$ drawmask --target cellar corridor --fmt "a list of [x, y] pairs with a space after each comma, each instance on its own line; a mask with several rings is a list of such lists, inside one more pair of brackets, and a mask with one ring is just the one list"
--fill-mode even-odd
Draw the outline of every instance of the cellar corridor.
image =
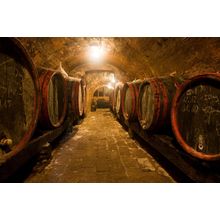
[[52, 158], [49, 164], [40, 172], [34, 172], [28, 176], [25, 182], [58, 182], [62, 183], [67, 182], [73, 183], [78, 182], [85, 183], [98, 182], [116, 182], [123, 182], [175, 182], [164, 169], [143, 149], [139, 145], [136, 141], [131, 139], [128, 134], [113, 116], [109, 109], [98, 109], [94, 112], [90, 112], [81, 124], [74, 127], [77, 131], [72, 133], [71, 136], [65, 138], [55, 149], [52, 154]]
[[0, 38], [0, 182], [131, 182], [220, 182], [220, 42], [220, 38], [164, 37], [62, 37], [23, 37], [19, 38]]

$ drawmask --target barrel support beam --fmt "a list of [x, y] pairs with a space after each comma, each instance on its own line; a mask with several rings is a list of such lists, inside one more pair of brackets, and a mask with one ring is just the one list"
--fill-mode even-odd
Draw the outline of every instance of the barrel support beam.
[[1, 164], [0, 165], [0, 182], [7, 182], [7, 179], [13, 174], [20, 168], [27, 163], [27, 162], [41, 151], [43, 146], [48, 142], [52, 142], [64, 132], [68, 127], [71, 121], [67, 120], [66, 120], [63, 125], [56, 129], [45, 132], [44, 134], [34, 139], [20, 152], [13, 157], [9, 159]]
[[145, 132], [140, 126], [137, 122], [128, 123], [121, 118], [118, 120], [126, 130], [131, 130], [146, 143], [149, 147], [153, 149], [163, 158], [168, 161], [170, 165], [175, 167], [176, 170], [179, 170], [180, 173], [189, 179], [193, 182], [220, 182], [220, 169], [218, 164], [213, 164], [204, 162], [192, 157], [192, 156], [183, 151], [180, 147], [176, 146], [173, 142], [173, 138], [163, 135], [156, 135], [154, 134], [150, 135]]

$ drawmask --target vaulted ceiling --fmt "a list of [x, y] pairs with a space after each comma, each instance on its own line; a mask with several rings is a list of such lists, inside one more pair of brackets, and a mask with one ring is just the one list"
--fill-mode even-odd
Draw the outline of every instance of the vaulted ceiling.
[[[18, 38], [20, 40], [31, 56], [36, 66], [40, 66], [48, 68], [57, 68], [61, 62], [63, 67], [67, 73], [74, 73], [78, 69], [88, 71], [95, 69], [105, 69], [111, 67], [120, 71], [126, 79], [132, 80], [136, 78], [142, 78], [156, 76], [173, 74], [182, 75], [193, 75], [205, 72], [215, 72], [220, 70], [220, 38], [164, 38], [160, 37], [154, 38], [93, 38], [89, 37], [75, 38], [67, 37], [55, 38], [51, 37], [47, 38], [39, 38]], [[88, 54], [88, 47], [94, 44], [100, 44], [104, 46], [106, 52], [102, 62], [94, 64], [90, 60]]]

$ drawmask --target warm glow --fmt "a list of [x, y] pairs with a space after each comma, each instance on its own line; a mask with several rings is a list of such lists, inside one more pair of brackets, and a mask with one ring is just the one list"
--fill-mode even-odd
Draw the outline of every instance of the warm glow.
[[109, 83], [106, 85], [108, 89], [114, 89], [113, 85], [110, 83]]
[[114, 76], [113, 74], [111, 78], [111, 83], [113, 83], [113, 85], [116, 81], [115, 77]]
[[99, 61], [103, 58], [104, 52], [104, 48], [102, 46], [94, 45], [92, 46], [90, 46], [89, 51], [90, 58], [94, 61]]

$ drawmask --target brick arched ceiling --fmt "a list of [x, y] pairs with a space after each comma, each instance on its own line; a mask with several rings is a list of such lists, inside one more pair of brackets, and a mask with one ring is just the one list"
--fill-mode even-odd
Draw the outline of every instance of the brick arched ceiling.
[[88, 66], [92, 65], [88, 57], [88, 46], [93, 44], [102, 43], [106, 49], [106, 54], [100, 66], [107, 64], [112, 66], [122, 72], [126, 78], [132, 80], [136, 78], [140, 78], [164, 75], [173, 74], [193, 75], [208, 71], [211, 72], [215, 72], [220, 70], [220, 38], [137, 38], [64, 38], [19, 38], [33, 59], [36, 66], [41, 66], [49, 68], [58, 68], [60, 61], [67, 73], [73, 72], [81, 66], [86, 65], [88, 71]]

